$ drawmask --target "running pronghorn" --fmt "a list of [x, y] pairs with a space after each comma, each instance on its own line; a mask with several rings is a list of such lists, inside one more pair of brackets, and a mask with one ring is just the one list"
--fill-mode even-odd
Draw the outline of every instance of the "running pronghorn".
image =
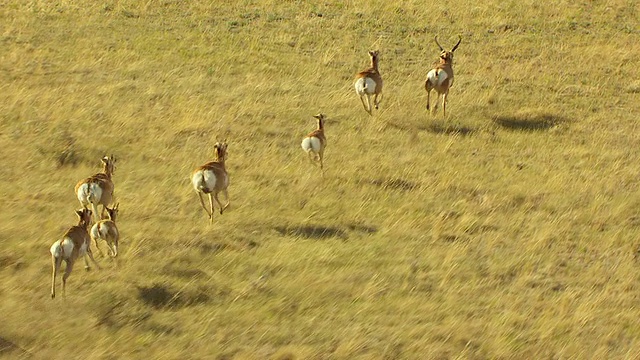
[[105, 207], [108, 215], [108, 219], [103, 219], [93, 225], [90, 232], [90, 235], [94, 242], [97, 250], [102, 256], [103, 254], [98, 243], [99, 240], [104, 240], [107, 244], [109, 250], [108, 255], [112, 257], [115, 261], [118, 254], [119, 231], [116, 225], [116, 220], [119, 204], [117, 204], [112, 208]]
[[98, 205], [102, 205], [102, 215], [105, 209], [113, 200], [114, 184], [112, 180], [112, 176], [115, 169], [115, 159], [112, 154], [111, 156], [106, 156], [101, 159], [104, 167], [102, 172], [96, 174], [77, 183], [75, 187], [75, 191], [78, 199], [84, 208], [92, 207], [95, 222], [99, 221], [101, 217], [98, 213]]
[[[356, 75], [355, 89], [358, 96], [359, 96], [363, 106], [368, 113], [372, 116], [372, 111], [371, 96], [374, 95], [374, 105], [377, 110], [379, 106], [379, 102], [382, 98], [382, 92], [383, 82], [378, 67], [378, 63], [379, 51], [369, 51], [369, 53], [371, 64], [369, 68], [361, 72]], [[381, 99], [377, 99], [379, 95]], [[365, 96], [366, 98], [366, 105], [365, 102]]]
[[52, 263], [53, 269], [52, 274], [51, 297], [55, 299], [55, 281], [57, 273], [61, 266], [63, 259], [66, 263], [66, 268], [62, 280], [63, 295], [65, 293], [66, 281], [72, 272], [75, 261], [80, 257], [83, 257], [85, 262], [85, 269], [89, 270], [89, 264], [87, 260], [87, 256], [91, 259], [97, 268], [100, 269], [92, 254], [90, 247], [91, 241], [87, 229], [91, 221], [91, 210], [87, 209], [76, 210], [79, 220], [78, 225], [72, 227], [63, 235], [62, 239], [57, 241], [51, 246], [50, 251], [52, 258]]
[[306, 136], [302, 141], [301, 145], [303, 149], [308, 155], [309, 159], [312, 161], [319, 161], [322, 174], [324, 177], [323, 162], [323, 153], [326, 146], [326, 138], [324, 132], [324, 124], [325, 114], [318, 114], [313, 117], [317, 119], [317, 129]]
[[[223, 143], [217, 142], [214, 147], [215, 160], [207, 163], [194, 170], [191, 176], [192, 185], [199, 196], [200, 202], [202, 206], [209, 216], [212, 223], [214, 210], [213, 199], [215, 199], [220, 208], [220, 215], [229, 206], [230, 202], [227, 188], [229, 184], [229, 177], [225, 168], [225, 164], [227, 145], [226, 140]], [[204, 193], [209, 195], [210, 211], [205, 205], [202, 194]], [[223, 192], [228, 202], [223, 206], [218, 197], [220, 192]]]
[[436, 35], [435, 41], [441, 51], [439, 61], [435, 67], [428, 72], [426, 81], [425, 82], [425, 88], [427, 92], [427, 102], [426, 109], [430, 110], [430, 91], [435, 89], [438, 95], [433, 108], [434, 113], [437, 108], [440, 95], [442, 95], [443, 117], [446, 116], [446, 108], [447, 96], [450, 88], [453, 84], [454, 74], [452, 66], [453, 62], [453, 54], [461, 42], [462, 39], [459, 35], [459, 40], [453, 48], [449, 51], [446, 50], [439, 44]]

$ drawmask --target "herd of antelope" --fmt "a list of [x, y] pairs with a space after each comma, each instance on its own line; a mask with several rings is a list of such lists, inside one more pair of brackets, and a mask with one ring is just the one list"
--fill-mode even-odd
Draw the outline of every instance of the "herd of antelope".
[[[87, 257], [100, 269], [93, 256], [91, 244], [92, 239], [98, 252], [102, 255], [99, 245], [99, 240], [104, 240], [107, 244], [109, 256], [117, 263], [119, 234], [116, 221], [119, 204], [108, 207], [113, 201], [114, 185], [112, 178], [115, 168], [116, 159], [112, 156], [106, 156], [101, 159], [103, 166], [103, 171], [81, 181], [75, 187], [76, 196], [83, 208], [75, 212], [79, 218], [78, 225], [73, 226], [57, 241], [50, 248], [53, 268], [52, 272], [51, 297], [55, 299], [56, 277], [63, 261], [67, 263], [61, 283], [64, 295], [67, 280], [73, 269], [75, 261], [79, 258], [84, 258], [85, 269], [90, 269]], [[214, 212], [214, 199], [218, 205], [220, 214], [230, 205], [228, 192], [229, 178], [225, 166], [227, 140], [214, 144], [214, 160], [196, 168], [191, 175], [191, 183], [198, 196], [202, 207], [212, 223]], [[450, 51], [444, 49], [435, 36], [435, 41], [441, 51], [438, 64], [426, 74], [425, 89], [427, 93], [427, 110], [431, 110], [430, 101], [430, 94], [433, 89], [438, 93], [432, 112], [437, 109], [439, 97], [442, 96], [443, 117], [445, 116], [447, 97], [454, 78], [453, 67], [453, 54], [462, 41], [461, 37]], [[377, 110], [382, 97], [383, 81], [378, 67], [379, 51], [369, 51], [370, 67], [356, 75], [355, 90], [367, 114], [372, 115], [372, 105]], [[324, 132], [325, 114], [316, 114], [317, 128], [302, 139], [301, 146], [312, 162], [318, 162], [324, 177], [323, 155], [327, 142]], [[223, 206], [219, 198], [220, 193], [224, 194], [226, 202]], [[207, 194], [209, 199], [209, 208], [205, 203], [203, 194]], [[101, 204], [102, 210], [99, 216], [98, 208]], [[107, 218], [103, 217], [106, 210]]]
[[[62, 280], [63, 295], [66, 287], [66, 281], [73, 269], [76, 259], [83, 257], [85, 264], [85, 269], [90, 269], [87, 257], [91, 259], [96, 268], [100, 268], [93, 256], [91, 249], [91, 239], [95, 242], [96, 249], [101, 252], [98, 242], [102, 240], [106, 241], [109, 249], [109, 255], [116, 260], [119, 234], [115, 221], [118, 210], [118, 204], [108, 209], [108, 205], [113, 201], [114, 184], [112, 178], [116, 161], [113, 156], [105, 156], [102, 160], [104, 166], [103, 171], [80, 181], [75, 188], [76, 195], [83, 208], [75, 212], [79, 218], [79, 224], [72, 227], [57, 241], [50, 248], [53, 269], [52, 274], [51, 297], [55, 299], [55, 282], [57, 273], [63, 261], [67, 262], [66, 267]], [[107, 219], [102, 219], [98, 215], [98, 205], [102, 205], [102, 215], [105, 211], [109, 214]], [[88, 229], [92, 221], [92, 214], [95, 218], [90, 233]]]

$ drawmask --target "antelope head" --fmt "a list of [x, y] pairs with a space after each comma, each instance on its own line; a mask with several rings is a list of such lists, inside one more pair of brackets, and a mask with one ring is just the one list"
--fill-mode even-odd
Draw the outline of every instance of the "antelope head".
[[119, 209], [118, 210], [119, 204], [120, 203], [116, 203], [111, 209], [106, 207], [104, 208], [106, 209], [110, 220], [115, 222]]
[[226, 158], [227, 140], [225, 139], [221, 144], [218, 140], [214, 146], [214, 154], [216, 155], [217, 161], [221, 162], [225, 162]]
[[80, 225], [87, 226], [89, 225], [91, 221], [91, 217], [92, 213], [91, 210], [87, 209], [79, 209], [81, 210], [76, 210], [76, 214], [78, 215], [80, 221]]
[[113, 173], [115, 169], [115, 164], [116, 160], [114, 156], [112, 155], [110, 156], [104, 156], [101, 160], [104, 166], [105, 172], [107, 174], [113, 174]]
[[435, 36], [435, 41], [441, 51], [440, 56], [440, 62], [443, 63], [447, 64], [451, 64], [453, 60], [453, 54], [454, 52], [460, 44], [462, 39], [459, 35], [459, 39], [455, 46], [449, 51], [445, 50], [440, 44], [437, 39], [437, 36]]
[[324, 125], [325, 114], [320, 113], [319, 114], [312, 116], [318, 120], [318, 127], [319, 129], [323, 129]]
[[371, 67], [375, 68], [377, 70], [378, 59], [379, 55], [379, 51], [377, 50], [373, 51], [370, 51], [368, 52], [371, 60]]

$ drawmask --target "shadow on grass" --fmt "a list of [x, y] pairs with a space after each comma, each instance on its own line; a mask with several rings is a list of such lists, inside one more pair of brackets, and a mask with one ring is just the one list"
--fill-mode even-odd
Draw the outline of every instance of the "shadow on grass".
[[523, 113], [521, 114], [492, 116], [492, 121], [496, 124], [506, 129], [520, 131], [545, 131], [557, 125], [567, 122], [567, 118], [558, 115], [547, 113]]
[[8, 355], [9, 353], [13, 353], [13, 356], [16, 356], [16, 358], [23, 358], [32, 357], [32, 354], [31, 354], [19, 346], [12, 342], [0, 336], [0, 356]]
[[419, 126], [418, 129], [430, 132], [435, 134], [456, 135], [469, 136], [476, 132], [476, 129], [468, 126], [456, 124], [445, 124], [438, 122], [433, 122], [428, 124]]
[[405, 124], [393, 122], [387, 122], [387, 125], [398, 130], [409, 131], [425, 131], [436, 134], [455, 135], [469, 136], [475, 133], [477, 129], [464, 125], [447, 123], [435, 122], [415, 124]]
[[155, 284], [149, 287], [141, 286], [137, 287], [140, 300], [147, 305], [157, 309], [169, 307], [175, 308], [179, 307], [205, 303], [209, 300], [209, 296], [203, 292], [188, 293], [184, 292], [176, 292], [164, 285]]
[[348, 238], [347, 232], [339, 228], [313, 225], [304, 225], [300, 226], [278, 226], [274, 229], [284, 236], [291, 236], [308, 238], [313, 239], [327, 239], [336, 237], [345, 240]]
[[15, 256], [11, 254], [12, 255], [1, 255], [0, 258], [0, 269], [10, 268], [11, 269], [15, 270], [19, 270], [23, 268], [24, 266], [24, 262], [17, 256]]
[[419, 185], [413, 182], [406, 180], [398, 178], [389, 178], [387, 179], [383, 179], [363, 180], [360, 182], [365, 182], [379, 187], [383, 189], [392, 189], [404, 191], [411, 191], [419, 187]]
[[372, 226], [356, 224], [351, 224], [347, 226], [350, 230], [368, 234], [372, 234], [377, 232], [378, 230], [376, 227]]

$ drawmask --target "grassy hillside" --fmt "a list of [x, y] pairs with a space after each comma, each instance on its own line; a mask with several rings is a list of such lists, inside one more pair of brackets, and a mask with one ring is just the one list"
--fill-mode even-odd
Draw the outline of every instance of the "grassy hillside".
[[[4, 200], [0, 216], [0, 354], [15, 358], [166, 359], [412, 359], [637, 358], [640, 354], [640, 268], [640, 134], [637, 121], [640, 110], [640, 7], [634, 0], [588, 1], [486, 1], [474, 6], [465, 1], [350, 1], [340, 2], [264, 1], [29, 1], [0, 0], [0, 189]], [[69, 279], [66, 298], [50, 299], [50, 246], [76, 221], [74, 183], [100, 170], [100, 156], [113, 153], [118, 159], [114, 180], [120, 208], [119, 226], [122, 234], [119, 267], [98, 256], [103, 270], [86, 272], [78, 265]], [[210, 225], [188, 180], [191, 170], [211, 159], [216, 139], [228, 139], [231, 207]], [[433, 35], [447, 48], [464, 38], [455, 55], [456, 82], [450, 93], [447, 118], [427, 113], [423, 80], [439, 53]], [[354, 74], [368, 66], [367, 49], [381, 51], [380, 71], [386, 83], [380, 109], [369, 117], [352, 89]], [[326, 113], [325, 177], [307, 160], [298, 143], [315, 125], [312, 114]]]

